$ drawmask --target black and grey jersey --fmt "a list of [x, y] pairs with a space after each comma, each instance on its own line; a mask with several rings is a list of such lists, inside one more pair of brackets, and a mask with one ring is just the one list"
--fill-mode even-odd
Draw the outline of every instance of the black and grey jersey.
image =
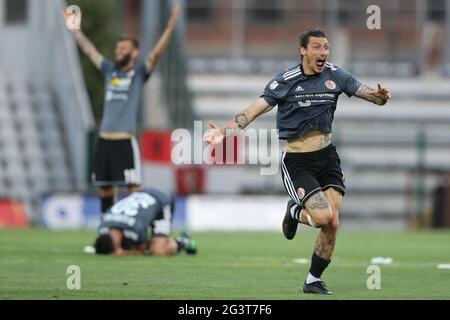
[[334, 116], [339, 95], [344, 93], [348, 96], [355, 94], [361, 84], [350, 72], [326, 62], [326, 66], [321, 74], [313, 75], [304, 75], [301, 64], [286, 71], [279, 74], [268, 83], [261, 97], [271, 106], [278, 105], [277, 118], [277, 125], [280, 139], [287, 139], [301, 136], [309, 131], [316, 130], [326, 133], [331, 133]]
[[152, 227], [152, 223], [163, 216], [163, 212], [170, 204], [168, 198], [162, 193], [156, 190], [133, 193], [116, 203], [102, 218], [99, 228], [100, 234], [108, 233], [111, 228], [123, 230], [124, 238], [122, 244], [123, 249], [142, 245], [148, 241], [148, 228]]

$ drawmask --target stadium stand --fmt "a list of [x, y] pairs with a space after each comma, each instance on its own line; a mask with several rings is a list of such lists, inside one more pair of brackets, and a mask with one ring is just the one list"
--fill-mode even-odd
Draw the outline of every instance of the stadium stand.
[[[63, 192], [87, 189], [87, 133], [92, 130], [94, 124], [89, 102], [82, 78], [76, 48], [72, 38], [68, 33], [60, 15], [65, 5], [65, 1], [49, 0], [39, 4], [34, 1], [23, 1], [20, 6], [13, 6], [14, 10], [24, 10], [29, 13], [23, 16], [23, 21], [14, 21], [14, 25], [4, 20], [0, 35], [0, 39], [9, 39], [10, 46], [2, 46], [0, 53], [2, 57], [0, 67], [0, 197], [21, 200], [26, 207], [28, 216], [32, 221], [38, 218], [40, 198], [52, 192]], [[2, 1], [2, 10], [8, 10], [9, 1]]]
[[0, 183], [0, 193], [5, 196], [22, 199], [27, 203], [45, 193], [58, 191], [63, 192], [75, 189], [74, 172], [70, 166], [69, 146], [62, 142], [66, 134], [62, 125], [62, 120], [56, 109], [56, 103], [50, 92], [37, 91], [23, 81], [8, 83], [8, 89], [3, 91], [3, 97], [1, 101], [1, 129], [0, 138], [2, 149], [2, 179]]

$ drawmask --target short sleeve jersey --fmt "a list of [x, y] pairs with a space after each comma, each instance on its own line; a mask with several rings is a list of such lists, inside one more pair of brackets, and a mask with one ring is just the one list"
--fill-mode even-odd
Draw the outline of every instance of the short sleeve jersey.
[[140, 64], [135, 66], [126, 72], [117, 69], [114, 63], [104, 58], [100, 69], [105, 77], [105, 90], [104, 107], [100, 130], [108, 132], [126, 132], [135, 134], [137, 130], [137, 126], [139, 110], [141, 103], [142, 93], [144, 85], [150, 76], [147, 71], [144, 64]]
[[331, 133], [334, 116], [339, 95], [344, 93], [348, 96], [354, 95], [360, 86], [360, 82], [354, 78], [352, 74], [345, 70], [326, 62], [324, 70], [321, 74], [313, 75], [304, 75], [301, 65], [291, 68], [284, 72], [279, 74], [268, 83], [261, 96], [269, 105], [273, 106], [278, 105], [277, 116], [277, 124], [280, 139], [287, 139], [300, 136], [312, 130], [316, 130], [326, 133]]

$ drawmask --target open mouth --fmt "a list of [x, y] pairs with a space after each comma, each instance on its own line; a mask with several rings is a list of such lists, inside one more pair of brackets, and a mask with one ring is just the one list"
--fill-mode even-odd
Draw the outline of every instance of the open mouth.
[[316, 66], [319, 68], [323, 68], [326, 62], [326, 59], [317, 59], [316, 62]]

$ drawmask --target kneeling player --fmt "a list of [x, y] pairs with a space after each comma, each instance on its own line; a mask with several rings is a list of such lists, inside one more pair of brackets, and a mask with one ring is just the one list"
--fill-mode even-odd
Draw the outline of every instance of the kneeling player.
[[[160, 256], [165, 256], [174, 255], [184, 250], [187, 254], [196, 254], [197, 250], [195, 241], [185, 234], [175, 239], [170, 238], [172, 222], [172, 208], [166, 196], [161, 192], [157, 190], [150, 190], [145, 192], [136, 192], [131, 194], [117, 203], [103, 216], [99, 229], [100, 234], [96, 240], [94, 245], [96, 254], [133, 255], [142, 255], [146, 254]], [[148, 228], [151, 228], [151, 238], [148, 240]]]

